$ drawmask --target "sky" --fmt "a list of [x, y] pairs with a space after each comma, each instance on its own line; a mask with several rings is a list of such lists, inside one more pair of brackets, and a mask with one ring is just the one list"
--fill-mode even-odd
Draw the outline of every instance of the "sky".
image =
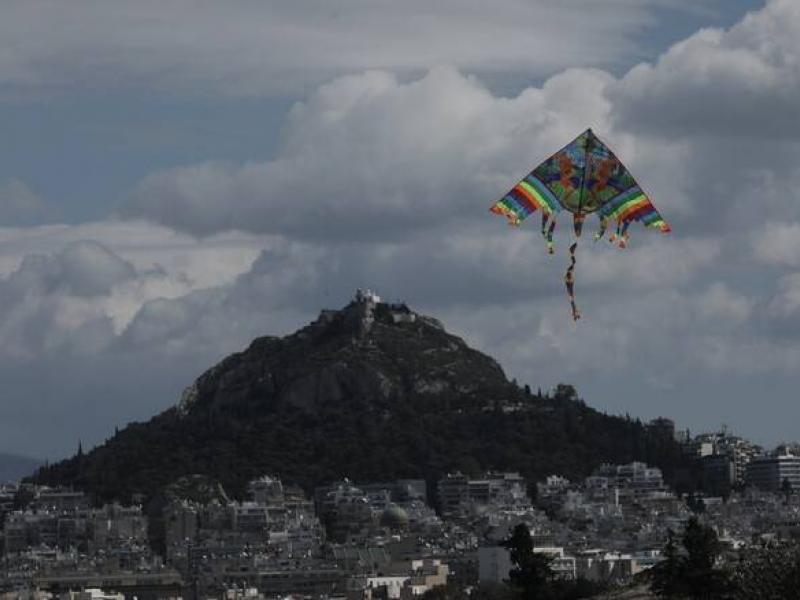
[[[0, 30], [0, 430], [0, 450], [55, 460], [103, 441], [128, 422], [147, 419], [177, 402], [183, 389], [208, 367], [260, 335], [284, 335], [313, 320], [321, 309], [344, 306], [360, 286], [439, 318], [469, 344], [497, 358], [509, 376], [543, 391], [568, 381], [593, 408], [648, 419], [663, 415], [696, 432], [723, 426], [767, 446], [800, 438], [797, 383], [800, 363], [800, 4], [794, 0], [496, 0], [387, 1], [381, 0], [219, 2], [178, 0], [101, 3], [86, 0], [5, 0]], [[634, 225], [628, 250], [586, 240], [579, 249], [577, 294], [584, 318], [573, 324], [563, 288], [570, 224], [556, 229], [556, 255], [548, 257], [534, 222], [512, 230], [486, 209], [525, 173], [589, 126], [612, 147], [650, 195], [674, 230], [668, 236]]]

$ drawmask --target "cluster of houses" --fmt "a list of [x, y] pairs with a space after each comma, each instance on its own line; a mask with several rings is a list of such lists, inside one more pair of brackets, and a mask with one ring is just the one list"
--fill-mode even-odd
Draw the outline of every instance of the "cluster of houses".
[[[205, 496], [173, 494], [156, 506], [93, 505], [81, 491], [23, 484], [0, 485], [1, 548], [0, 598], [181, 598], [185, 597], [264, 598], [304, 597], [348, 600], [413, 598], [450, 581], [464, 588], [507, 581], [512, 564], [503, 540], [521, 523], [529, 530], [535, 551], [552, 556], [551, 566], [561, 578], [624, 583], [658, 562], [668, 531], [679, 532], [693, 513], [702, 512], [702, 518], [716, 529], [723, 544], [732, 551], [756, 540], [800, 536], [800, 501], [793, 491], [800, 483], [800, 452], [786, 445], [771, 454], [724, 432], [680, 439], [708, 488], [703, 497], [679, 497], [666, 485], [659, 469], [639, 462], [602, 466], [578, 482], [554, 474], [539, 482], [528, 482], [517, 473], [489, 472], [477, 477], [452, 472], [430, 486], [423, 480], [410, 479], [382, 482], [355, 482], [345, 479], [314, 489], [312, 496], [269, 475], [250, 481], [244, 498], [232, 501], [223, 491]], [[669, 422], [654, 422], [651, 426], [675, 436]]]

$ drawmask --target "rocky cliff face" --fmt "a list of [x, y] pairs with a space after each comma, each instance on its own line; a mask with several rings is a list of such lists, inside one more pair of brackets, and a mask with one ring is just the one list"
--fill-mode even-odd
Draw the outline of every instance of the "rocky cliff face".
[[520, 391], [508, 383], [501, 368], [494, 360], [470, 348], [458, 337], [448, 334], [436, 320], [415, 313], [403, 305], [398, 306], [357, 300], [339, 311], [325, 311], [310, 325], [285, 338], [264, 337], [255, 340], [247, 350], [229, 357], [208, 371], [186, 390], [177, 409], [182, 417], [221, 413], [231, 407], [255, 412], [288, 408], [314, 412], [345, 402], [360, 401], [369, 412], [389, 411], [398, 404], [407, 403], [428, 408], [482, 406], [489, 402], [517, 396]]
[[198, 473], [216, 478], [236, 496], [248, 480], [269, 472], [307, 488], [345, 476], [360, 480], [382, 480], [401, 477], [424, 477], [432, 481], [449, 470], [514, 469], [533, 477], [556, 473], [580, 476], [603, 460], [645, 459], [663, 465], [677, 451], [672, 445], [650, 440], [641, 424], [597, 413], [576, 399], [567, 385], [553, 397], [532, 396], [508, 381], [498, 363], [447, 332], [437, 320], [415, 313], [406, 306], [382, 303], [371, 293], [359, 293], [354, 301], [339, 311], [324, 310], [312, 324], [284, 338], [268, 337], [256, 338], [246, 350], [228, 357], [189, 385], [178, 404], [147, 422], [131, 424], [100, 448], [40, 471], [36, 480], [47, 484], [67, 483], [93, 491], [99, 499], [126, 498], [139, 491], [151, 495], [181, 476]]

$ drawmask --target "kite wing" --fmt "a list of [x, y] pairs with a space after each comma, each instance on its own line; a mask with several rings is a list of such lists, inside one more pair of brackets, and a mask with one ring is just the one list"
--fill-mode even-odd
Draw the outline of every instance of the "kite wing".
[[[556, 216], [563, 210], [572, 213], [575, 236], [580, 237], [586, 214], [597, 213], [600, 221], [600, 228], [594, 239], [601, 239], [610, 223], [616, 223], [616, 233], [609, 237], [621, 247], [627, 246], [628, 235], [627, 231], [631, 222], [641, 221], [645, 226], [667, 232], [671, 229], [630, 173], [614, 154], [591, 130], [587, 129], [570, 143], [538, 165], [491, 207], [489, 211], [506, 217], [511, 225], [517, 226], [538, 209], [542, 214], [541, 231], [547, 241], [548, 251], [553, 254], [553, 236]], [[573, 295], [576, 242], [570, 246], [571, 264], [564, 278], [572, 304], [574, 320], [579, 318]]]

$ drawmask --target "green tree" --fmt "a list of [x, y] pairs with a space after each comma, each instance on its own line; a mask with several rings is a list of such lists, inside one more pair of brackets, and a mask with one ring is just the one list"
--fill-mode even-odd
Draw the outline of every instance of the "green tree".
[[513, 600], [514, 597], [512, 588], [506, 584], [482, 584], [473, 589], [469, 597], [472, 600]]
[[553, 394], [555, 399], [558, 401], [578, 401], [578, 396], [577, 391], [574, 386], [567, 384], [559, 383], [556, 387]]
[[689, 508], [693, 513], [698, 514], [702, 514], [705, 510], [705, 504], [701, 495], [693, 493], [688, 495], [686, 499], [686, 503]]
[[718, 600], [729, 597], [732, 590], [731, 577], [728, 571], [717, 566], [717, 560], [720, 554], [721, 546], [714, 530], [710, 527], [703, 525], [696, 517], [692, 517], [688, 522], [681, 538], [684, 551], [680, 556], [671, 535], [664, 550], [665, 560], [655, 568], [651, 575], [651, 590], [661, 597], [674, 598], [690, 598], [694, 600]]
[[735, 570], [733, 581], [735, 590], [732, 597], [736, 600], [796, 600], [800, 587], [800, 543], [792, 543], [772, 544], [749, 549], [745, 552]]
[[680, 597], [682, 590], [682, 558], [679, 554], [674, 532], [670, 529], [668, 532], [667, 541], [663, 551], [664, 560], [654, 566], [650, 573], [651, 579], [651, 590], [659, 597], [671, 598]]
[[537, 553], [533, 551], [533, 545], [528, 526], [519, 523], [514, 529], [510, 538], [506, 540], [504, 545], [509, 551], [511, 561], [514, 566], [509, 573], [509, 582], [519, 599], [545, 599], [553, 597], [550, 585], [555, 575], [551, 567], [553, 558], [543, 553]]
[[682, 542], [687, 554], [685, 560], [683, 577], [690, 597], [697, 600], [709, 600], [722, 598], [730, 589], [729, 583], [730, 579], [727, 571], [716, 567], [717, 559], [721, 551], [721, 546], [715, 531], [710, 527], [701, 524], [697, 518], [693, 517], [688, 522], [682, 538]]
[[445, 585], [436, 586], [425, 592], [421, 597], [422, 600], [462, 600], [465, 596], [465, 592], [460, 587], [453, 583], [449, 583]]

